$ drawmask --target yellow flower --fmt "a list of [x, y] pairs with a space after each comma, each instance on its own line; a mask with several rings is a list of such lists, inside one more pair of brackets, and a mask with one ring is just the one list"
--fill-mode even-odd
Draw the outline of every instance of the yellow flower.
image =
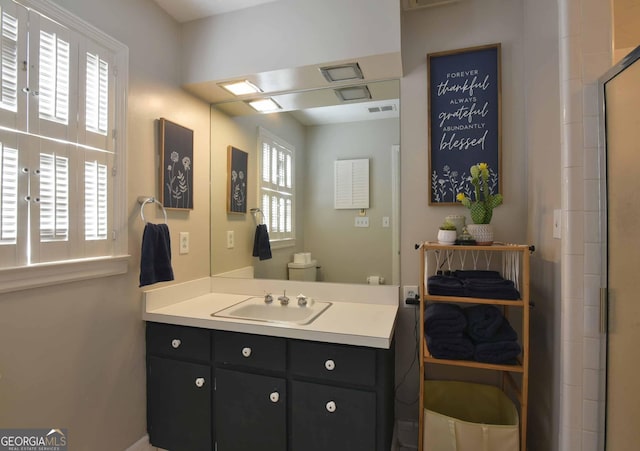
[[488, 170], [488, 164], [486, 163], [479, 163], [478, 165], [480, 170], [483, 171]]
[[457, 200], [461, 202], [465, 197], [466, 196], [462, 193], [458, 193], [456, 197]]

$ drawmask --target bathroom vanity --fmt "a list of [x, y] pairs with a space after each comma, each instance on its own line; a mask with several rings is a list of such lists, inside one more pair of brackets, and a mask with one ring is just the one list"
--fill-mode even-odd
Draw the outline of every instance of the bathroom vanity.
[[[393, 428], [394, 356], [393, 335], [397, 311], [398, 287], [374, 287], [274, 281], [280, 288], [296, 294], [304, 288], [309, 299], [329, 300], [332, 304], [308, 324], [224, 317], [214, 315], [253, 296], [265, 295], [265, 281], [243, 281], [239, 287], [233, 281], [201, 280], [145, 292], [144, 318], [147, 322], [147, 425], [152, 446], [173, 450], [262, 451], [313, 451], [318, 450], [381, 451], [390, 449]], [[290, 306], [280, 305], [274, 288], [273, 309], [298, 308], [294, 294]]]

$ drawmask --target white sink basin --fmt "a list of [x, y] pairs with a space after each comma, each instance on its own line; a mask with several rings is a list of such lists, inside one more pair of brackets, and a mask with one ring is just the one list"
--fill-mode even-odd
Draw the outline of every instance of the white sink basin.
[[217, 312], [211, 314], [210, 316], [242, 319], [246, 320], [281, 323], [290, 323], [302, 325], [309, 324], [328, 308], [333, 304], [331, 302], [308, 300], [307, 306], [299, 306], [296, 299], [293, 297], [288, 305], [281, 305], [279, 301], [275, 299], [272, 303], [266, 304], [263, 297], [251, 297], [247, 299]]

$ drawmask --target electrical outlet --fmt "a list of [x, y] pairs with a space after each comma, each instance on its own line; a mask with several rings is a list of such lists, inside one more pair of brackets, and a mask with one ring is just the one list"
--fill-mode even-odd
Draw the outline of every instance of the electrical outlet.
[[[404, 286], [403, 289], [403, 305], [408, 306], [414, 305], [418, 303], [418, 301], [415, 301], [418, 294], [418, 287], [416, 286]], [[407, 300], [414, 300], [414, 302], [407, 302]]]
[[189, 242], [189, 232], [180, 232], [179, 235], [179, 254], [188, 254], [190, 249], [189, 248], [190, 243]]
[[232, 231], [227, 231], [227, 249], [231, 249], [235, 247], [235, 240], [234, 231], [230, 230]]
[[383, 228], [387, 228], [390, 227], [390, 218], [387, 216], [386, 216], [382, 218], [382, 226]]

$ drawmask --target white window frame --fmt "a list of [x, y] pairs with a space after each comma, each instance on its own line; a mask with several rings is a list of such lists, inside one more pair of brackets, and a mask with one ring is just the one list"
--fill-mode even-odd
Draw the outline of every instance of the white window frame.
[[[109, 52], [111, 59], [108, 64], [113, 64], [113, 76], [110, 81], [114, 83], [113, 95], [109, 100], [113, 102], [113, 116], [109, 118], [109, 129], [106, 136], [98, 137], [97, 145], [94, 139], [77, 132], [85, 127], [85, 105], [78, 105], [77, 99], [71, 99], [81, 111], [70, 113], [80, 118], [74, 131], [78, 140], [75, 146], [93, 152], [105, 149], [113, 153], [109, 166], [109, 176], [113, 178], [112, 188], [109, 194], [114, 199], [110, 203], [112, 210], [112, 216], [108, 231], [108, 252], [100, 256], [84, 258], [75, 258], [71, 252], [68, 259], [28, 265], [19, 264], [14, 267], [0, 269], [0, 293], [8, 292], [100, 277], [105, 277], [127, 273], [129, 258], [127, 247], [128, 243], [128, 233], [126, 207], [126, 112], [128, 81], [128, 48], [84, 21], [48, 0], [15, 0], [16, 3], [45, 17], [67, 28], [87, 41], [80, 46], [80, 52], [96, 53], [95, 48], [103, 49]], [[0, 114], [0, 130], [32, 137], [22, 129], [27, 122], [19, 113], [15, 121], [6, 120]], [[35, 136], [36, 139], [61, 139], [55, 136], [48, 138]], [[84, 68], [78, 68], [80, 74], [84, 77]], [[85, 89], [83, 80], [81, 89]], [[84, 234], [84, 229], [78, 232]]]
[[[296, 152], [294, 146], [262, 127], [258, 127], [257, 159], [258, 163], [257, 179], [257, 202], [263, 212], [262, 219], [266, 222], [270, 240], [271, 249], [275, 249], [295, 246], [296, 242], [296, 183], [295, 174]], [[289, 174], [285, 175], [290, 178], [291, 182], [290, 197], [291, 206], [290, 213], [291, 229], [290, 233], [273, 231], [270, 222], [270, 214], [269, 209], [264, 207], [263, 202], [263, 195], [267, 191], [276, 189], [273, 184], [263, 182], [263, 145], [266, 141], [271, 146], [275, 145], [284, 149], [291, 154], [291, 166]]]

